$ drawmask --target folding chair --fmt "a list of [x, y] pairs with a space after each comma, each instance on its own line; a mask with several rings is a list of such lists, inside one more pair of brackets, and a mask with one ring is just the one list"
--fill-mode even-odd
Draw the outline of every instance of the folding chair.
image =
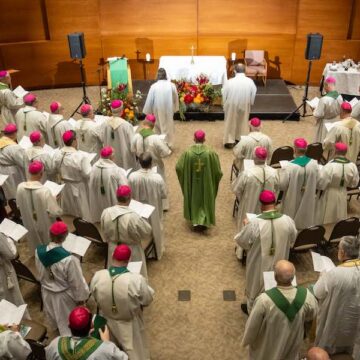
[[108, 243], [104, 242], [101, 236], [101, 235], [95, 225], [89, 222], [88, 222], [81, 218], [76, 218], [73, 220], [73, 224], [75, 228], [75, 234], [79, 236], [83, 237], [89, 240], [94, 244], [99, 247], [103, 249], [105, 253], [105, 259], [104, 268], [107, 268], [108, 256]]
[[355, 188], [347, 188], [347, 194], [349, 203], [350, 202], [352, 197], [354, 196], [358, 197], [357, 198], [358, 201], [360, 197], [360, 180], [358, 184]]
[[324, 226], [317, 225], [300, 231], [297, 236], [293, 247], [290, 250], [290, 254], [293, 255], [300, 253], [306, 252], [311, 249], [316, 249], [321, 247], [325, 240], [324, 238], [325, 230]]
[[235, 217], [238, 211], [239, 205], [239, 200], [236, 198], [235, 197], [233, 208], [233, 212], [232, 216]]
[[319, 163], [324, 164], [326, 163], [326, 159], [323, 156], [323, 147], [321, 143], [319, 142], [315, 142], [317, 143], [312, 143], [308, 145], [306, 152], [306, 156], [308, 156], [308, 157], [318, 161]]
[[342, 220], [335, 224], [331, 234], [327, 243], [330, 245], [337, 245], [340, 241], [340, 239], [344, 236], [357, 236], [359, 232], [360, 227], [360, 223], [359, 218], [355, 217], [350, 217], [350, 218], [343, 220]]
[[27, 341], [31, 348], [32, 352], [27, 359], [28, 360], [46, 360], [45, 345], [38, 341], [33, 340], [29, 339]]
[[279, 162], [282, 160], [286, 160], [290, 161], [294, 159], [294, 150], [292, 147], [288, 146], [284, 146], [276, 149], [273, 153], [271, 158], [270, 165], [271, 166], [275, 168], [279, 168], [280, 167]]
[[234, 180], [233, 179], [234, 176], [236, 178], [237, 177], [239, 173], [239, 169], [237, 167], [235, 163], [235, 161], [234, 161], [231, 168], [231, 172], [230, 181]]
[[8, 199], [8, 204], [11, 210], [8, 214], [8, 218], [17, 223], [22, 224], [21, 214], [16, 202], [16, 199], [10, 199], [9, 201]]

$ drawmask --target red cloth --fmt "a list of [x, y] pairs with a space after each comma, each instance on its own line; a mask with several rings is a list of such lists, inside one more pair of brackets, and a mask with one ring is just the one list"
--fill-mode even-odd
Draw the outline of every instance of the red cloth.
[[5, 135], [6, 134], [12, 134], [16, 132], [17, 132], [17, 128], [16, 124], [12, 123], [10, 123], [6, 125], [3, 131]]
[[197, 130], [196, 132], [195, 130], [194, 137], [195, 139], [199, 141], [203, 141], [205, 139], [205, 135], [206, 135], [204, 131], [202, 130]]
[[85, 104], [81, 106], [80, 111], [83, 116], [84, 116], [88, 115], [91, 110], [92, 110], [92, 106], [88, 104]]
[[83, 306], [79, 306], [75, 308], [71, 311], [71, 312], [68, 319], [69, 321], [69, 327], [74, 330], [81, 330], [85, 328], [86, 328], [91, 320], [92, 315], [90, 311], [90, 310]]
[[36, 96], [33, 94], [29, 93], [27, 94], [23, 97], [23, 99], [25, 104], [30, 104], [30, 105], [36, 100]]
[[145, 118], [145, 120], [151, 122], [151, 123], [155, 123], [156, 122], [156, 118], [154, 114], [147, 114]]
[[122, 185], [118, 187], [116, 193], [117, 197], [127, 197], [131, 195], [131, 188], [127, 185]]
[[129, 261], [129, 260], [131, 256], [131, 250], [127, 245], [123, 244], [121, 244], [116, 247], [113, 253], [113, 259], [117, 260], [118, 261]]
[[100, 154], [102, 158], [107, 158], [111, 156], [113, 152], [113, 148], [111, 146], [107, 146], [107, 147], [102, 148]]
[[68, 228], [66, 224], [64, 222], [60, 221], [57, 221], [51, 225], [50, 228], [50, 233], [55, 236], [60, 235], [66, 234], [68, 232]]
[[343, 152], [345, 152], [349, 149], [348, 148], [346, 144], [341, 142], [337, 142], [335, 145], [336, 151]]
[[256, 118], [252, 118], [250, 121], [250, 125], [254, 127], [259, 127], [261, 125], [261, 121], [260, 119], [255, 117]]
[[5, 78], [8, 74], [9, 73], [5, 70], [1, 70], [3, 71], [0, 71], [0, 78]]
[[306, 149], [307, 147], [307, 141], [303, 138], [298, 138], [294, 140], [294, 146], [299, 149]]
[[68, 130], [64, 132], [62, 136], [64, 142], [66, 142], [72, 139], [73, 139], [74, 135], [72, 131], [70, 130]]
[[275, 203], [276, 199], [275, 194], [271, 191], [267, 190], [263, 190], [265, 191], [262, 191], [259, 197], [260, 202], [263, 204], [270, 204]]
[[330, 76], [326, 78], [325, 81], [326, 83], [331, 84], [336, 84], [336, 79], [334, 77]]
[[267, 157], [267, 152], [266, 148], [262, 147], [256, 147], [255, 152], [256, 159], [257, 158], [263, 160], [265, 160]]
[[61, 106], [62, 105], [58, 102], [55, 101], [50, 104], [50, 109], [52, 113], [56, 112]]
[[351, 112], [352, 111], [352, 107], [350, 103], [345, 101], [344, 101], [341, 106], [342, 109], [348, 112]]
[[39, 141], [40, 141], [41, 137], [41, 135], [40, 131], [32, 131], [34, 132], [30, 133], [30, 140], [33, 144]]
[[121, 108], [123, 106], [123, 102], [120, 100], [113, 100], [111, 103], [111, 108], [114, 109]]
[[28, 170], [30, 174], [37, 174], [41, 172], [44, 168], [44, 166], [42, 162], [40, 161], [34, 160], [36, 161], [31, 162], [28, 167]]

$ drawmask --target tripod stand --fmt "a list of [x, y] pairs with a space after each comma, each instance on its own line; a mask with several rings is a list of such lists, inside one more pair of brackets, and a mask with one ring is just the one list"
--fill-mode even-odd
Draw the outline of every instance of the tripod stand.
[[308, 99], [308, 94], [310, 77], [312, 65], [312, 60], [309, 60], [308, 67], [307, 75], [306, 79], [304, 95], [302, 99], [302, 103], [291, 113], [283, 120], [283, 123], [296, 113], [302, 108], [303, 108], [303, 113], [301, 116], [303, 117], [310, 116], [312, 115], [307, 115], [306, 102]]
[[83, 64], [82, 59], [78, 60], [80, 61], [79, 65], [80, 65], [81, 86], [82, 86], [83, 94], [82, 100], [78, 106], [74, 111], [71, 116], [72, 118], [76, 112], [77, 113], [80, 107], [84, 104], [91, 104], [86, 92], [86, 85], [85, 81], [84, 68]]

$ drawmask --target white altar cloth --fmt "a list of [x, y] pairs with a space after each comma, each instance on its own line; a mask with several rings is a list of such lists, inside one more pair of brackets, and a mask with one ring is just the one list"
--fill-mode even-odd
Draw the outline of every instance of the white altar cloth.
[[206, 74], [209, 78], [211, 83], [214, 85], [224, 84], [227, 79], [227, 61], [225, 57], [221, 56], [194, 56], [194, 64], [191, 64], [191, 56], [161, 56], [159, 63], [159, 68], [165, 68], [169, 80], [179, 80], [184, 79], [188, 81], [195, 82], [196, 77], [201, 74]]

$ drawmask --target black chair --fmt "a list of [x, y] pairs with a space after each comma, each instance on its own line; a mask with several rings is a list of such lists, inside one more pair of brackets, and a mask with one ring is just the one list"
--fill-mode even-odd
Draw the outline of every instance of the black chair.
[[342, 220], [335, 224], [335, 225], [329, 238], [328, 243], [328, 244], [332, 245], [335, 244], [335, 245], [339, 243], [341, 238], [344, 236], [357, 236], [359, 232], [360, 227], [360, 223], [359, 218], [355, 217], [350, 217], [350, 218], [343, 220]]
[[108, 256], [108, 243], [104, 242], [101, 236], [101, 235], [95, 225], [89, 222], [88, 222], [81, 218], [76, 218], [73, 220], [73, 224], [75, 228], [75, 234], [79, 236], [83, 237], [89, 240], [94, 244], [99, 247], [103, 249], [105, 253], [105, 259], [104, 268], [107, 268]]
[[15, 270], [18, 279], [30, 282], [36, 285], [37, 285], [40, 296], [40, 309], [42, 312], [43, 306], [43, 305], [41, 293], [41, 285], [37, 278], [36, 278], [32, 272], [25, 264], [21, 262], [19, 258], [15, 259], [14, 258], [11, 262]]
[[320, 142], [316, 142], [316, 143], [309, 144], [306, 151], [306, 156], [308, 156], [308, 157], [318, 161], [319, 163], [324, 164], [326, 163], [326, 159], [323, 156], [323, 147], [321, 143]]
[[150, 255], [153, 253], [156, 260], [158, 260], [158, 257], [155, 244], [154, 239], [152, 238], [149, 243], [150, 244], [146, 244], [146, 246], [144, 250], [145, 255], [146, 259], [151, 259], [154, 258]]
[[46, 360], [45, 346], [41, 342], [29, 339], [27, 341], [31, 348], [32, 352], [28, 357], [27, 360]]
[[294, 150], [292, 147], [288, 146], [284, 146], [276, 149], [273, 153], [271, 158], [270, 165], [271, 166], [275, 168], [279, 168], [280, 167], [279, 162], [283, 160], [285, 160], [290, 161], [294, 159]]
[[355, 188], [347, 188], [347, 191], [348, 201], [351, 201], [352, 197], [355, 195], [358, 201], [360, 197], [360, 180], [358, 184]]
[[19, 224], [22, 224], [21, 214], [16, 202], [16, 199], [11, 199], [7, 201], [11, 211], [8, 214], [8, 218], [15, 222]]
[[293, 247], [290, 250], [290, 255], [294, 255], [297, 253], [301, 253], [306, 252], [311, 249], [317, 249], [321, 247], [325, 240], [324, 238], [325, 230], [324, 226], [317, 225], [300, 231], [297, 236]]
[[233, 211], [232, 216], [235, 217], [238, 212], [239, 204], [239, 200], [236, 198], [235, 198], [233, 207]]
[[234, 176], [236, 178], [237, 177], [239, 173], [239, 169], [237, 167], [235, 163], [235, 161], [234, 161], [231, 168], [231, 172], [230, 181], [234, 180], [233, 179]]

